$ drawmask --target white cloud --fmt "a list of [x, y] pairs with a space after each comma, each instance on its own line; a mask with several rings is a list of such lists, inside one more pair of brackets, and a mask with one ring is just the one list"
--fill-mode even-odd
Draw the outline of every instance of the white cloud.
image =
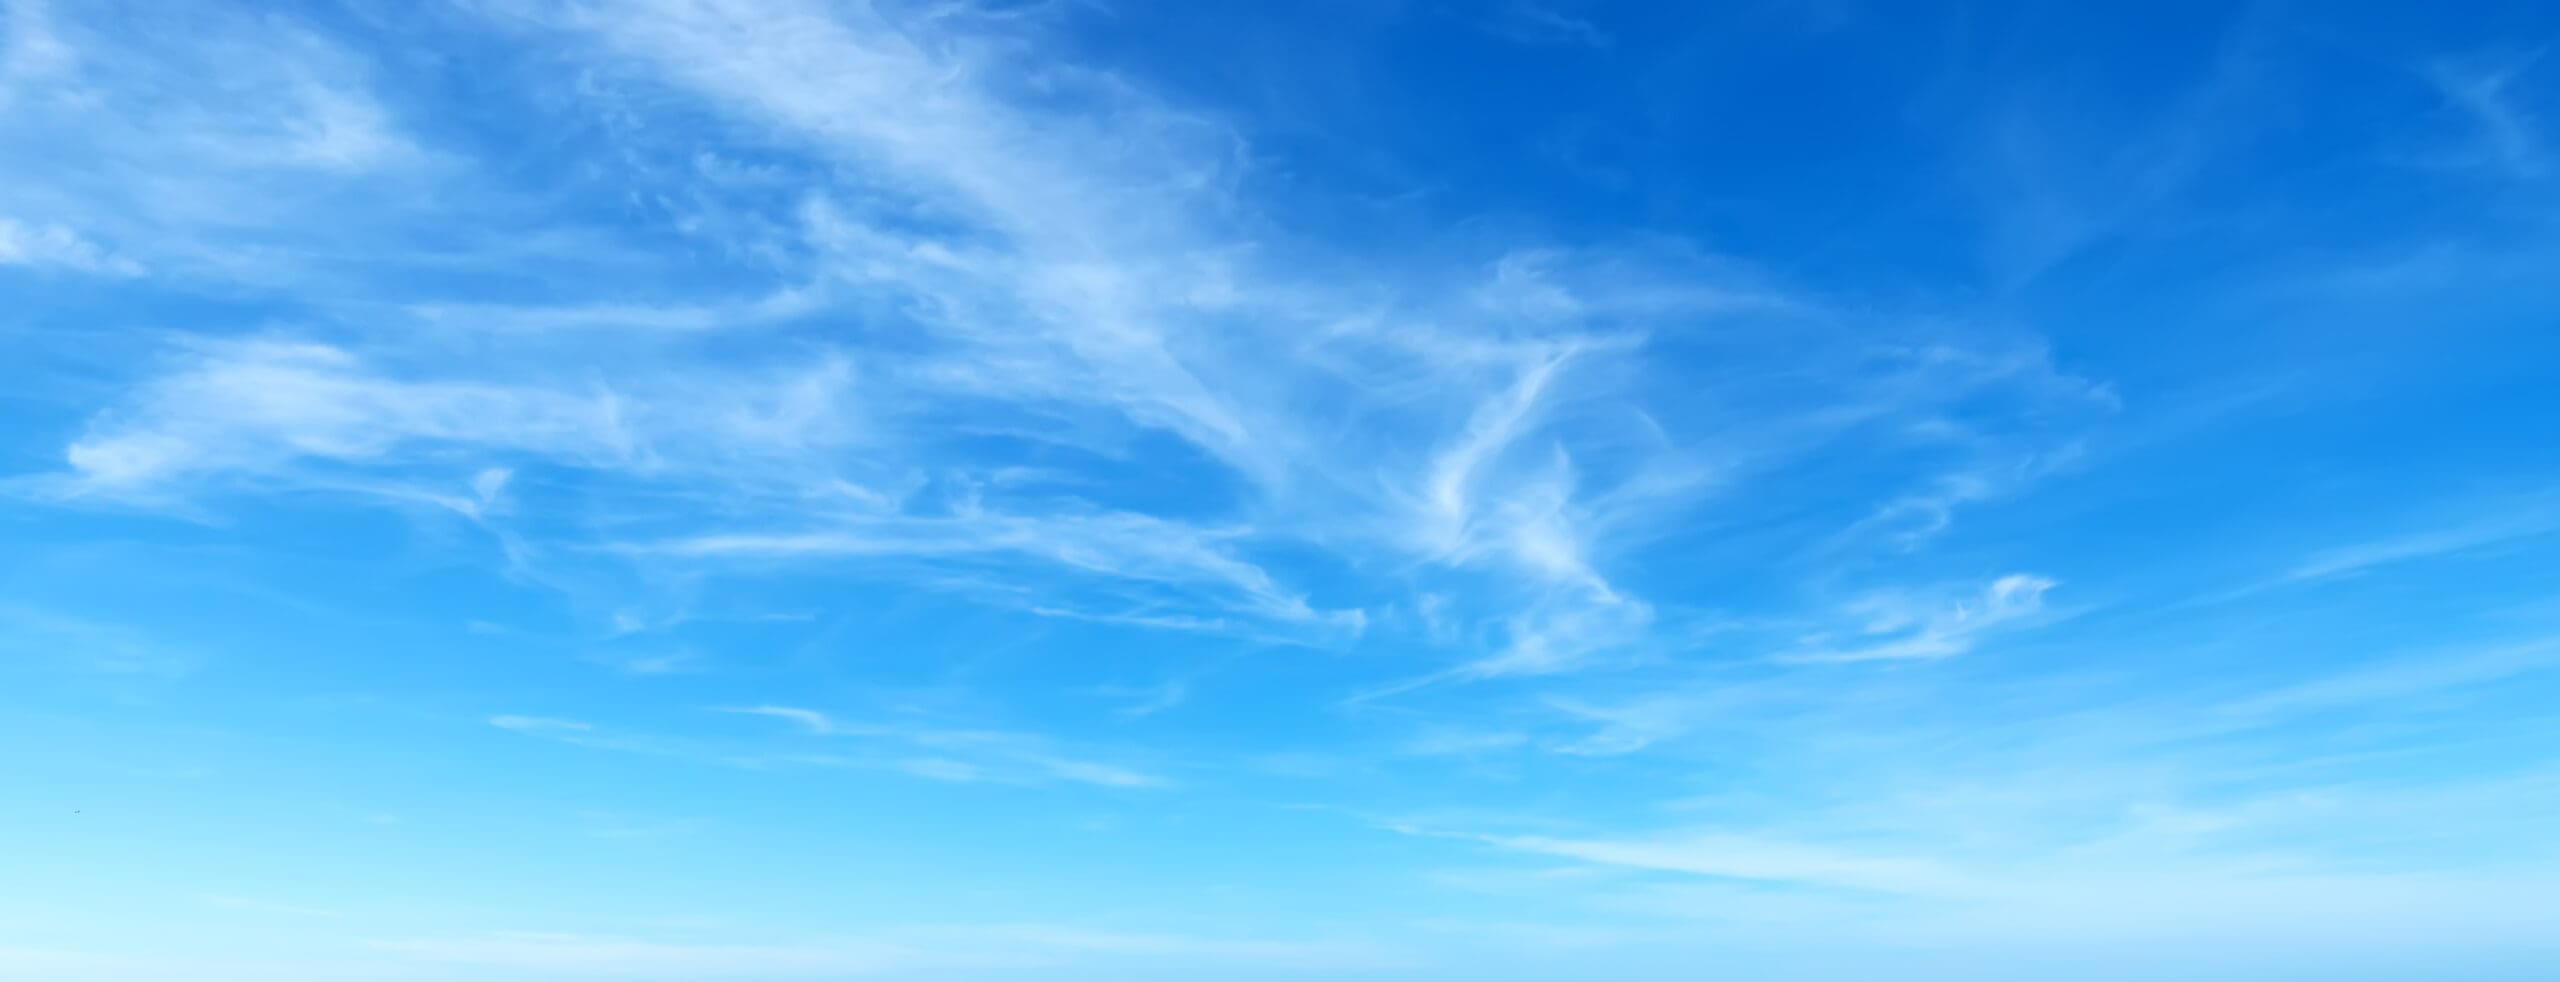
[[655, 676], [697, 673], [708, 670], [708, 661], [697, 652], [679, 649], [647, 652], [603, 652], [587, 656], [587, 660], [607, 666], [622, 673], [641, 676]]
[[[1947, 408], [1987, 392], [2069, 409], [2103, 402], [2035, 345], [1927, 322], [1877, 324], [1678, 242], [1641, 242], [1568, 249], [1512, 241], [1409, 249], [1329, 242], [1259, 204], [1240, 132], [1107, 74], [1022, 54], [1039, 22], [786, 2], [746, 9], [672, 1], [632, 7], [501, 8], [486, 26], [563, 41], [588, 80], [546, 108], [604, 118], [597, 166], [660, 199], [676, 230], [753, 261], [758, 280], [712, 291], [565, 290], [522, 304], [417, 295], [409, 277], [357, 278], [348, 310], [389, 323], [327, 323], [250, 338], [199, 339], [92, 418], [45, 492], [160, 507], [291, 488], [443, 506], [485, 525], [524, 578], [580, 590], [579, 563], [629, 562], [656, 579], [927, 569], [936, 583], [1044, 616], [1332, 646], [1363, 638], [1376, 612], [1435, 595], [1430, 636], [1454, 646], [1432, 680], [1564, 674], [1647, 652], [1658, 605], [1622, 576], [1628, 556], [1718, 493], [1785, 497], [1788, 466], [1815, 454], [1856, 455], [1881, 422]], [[267, 150], [349, 182], [375, 170], [458, 194], [479, 194], [400, 129], [363, 64], [288, 24], [279, 65], [244, 76], [268, 114], [214, 130], [278, 134]], [[487, 231], [511, 246], [595, 235], [639, 269], [698, 267], [650, 236], [500, 208]], [[742, 147], [714, 152], [625, 117], [701, 111], [739, 129]], [[586, 260], [473, 246], [457, 264], [532, 263], [545, 283], [588, 283]], [[517, 487], [563, 467], [580, 479], [577, 516]], [[2038, 431], [1975, 435], [2004, 454], [2047, 438]], [[224, 254], [210, 226], [153, 213]], [[199, 56], [226, 60], [242, 42], [226, 33]]]
[[824, 978], [871, 974], [926, 965], [1004, 964], [1001, 959], [970, 958], [957, 953], [929, 954], [910, 947], [883, 943], [851, 941], [775, 944], [684, 943], [622, 937], [531, 933], [491, 934], [376, 942], [375, 947], [386, 953], [437, 963], [490, 969], [605, 978]]
[[719, 707], [712, 712], [776, 720], [789, 724], [800, 738], [821, 738], [843, 746], [813, 750], [801, 742], [663, 736], [609, 730], [578, 721], [514, 715], [492, 717], [490, 726], [588, 748], [701, 762], [753, 770], [838, 769], [890, 770], [938, 781], [1022, 784], [1070, 784], [1119, 789], [1164, 788], [1173, 783], [1162, 775], [1081, 754], [1038, 736], [997, 730], [955, 728], [912, 719], [853, 723], [817, 710], [785, 706]]
[[200, 898], [206, 905], [228, 910], [305, 919], [342, 919], [348, 916], [346, 911], [309, 905], [285, 903], [228, 895], [214, 894]]
[[1400, 752], [1423, 757], [1468, 757], [1514, 750], [1527, 745], [1528, 735], [1519, 732], [1500, 730], [1482, 730], [1436, 727], [1420, 733], [1402, 743], [1399, 748]]
[[497, 503], [513, 476], [512, 470], [504, 467], [487, 467], [472, 476], [470, 486], [477, 505], [484, 508]]
[[0, 647], [8, 650], [18, 664], [56, 667], [93, 675], [133, 679], [175, 680], [191, 674], [208, 656], [190, 646], [166, 641], [112, 620], [102, 620], [0, 602]]
[[1230, 556], [1218, 542], [1232, 537], [1140, 514], [1009, 515], [970, 510], [946, 517], [850, 516], [831, 530], [772, 534], [718, 534], [632, 547], [635, 551], [695, 557], [791, 558], [888, 556], [957, 557], [984, 554], [1007, 554], [1042, 560], [1078, 572], [1210, 593], [1218, 606], [1270, 620], [1356, 630], [1363, 621], [1357, 611], [1320, 611], [1283, 589], [1265, 569]]
[[1524, 44], [1605, 48], [1611, 44], [1611, 37], [1588, 20], [1566, 13], [1554, 4], [1537, 0], [1508, 0], [1484, 24], [1484, 29], [1500, 37]]
[[1191, 696], [1191, 683], [1182, 679], [1172, 679], [1151, 686], [1135, 687], [1102, 687], [1095, 690], [1098, 694], [1120, 698], [1127, 701], [1117, 711], [1120, 716], [1134, 719], [1152, 716], [1179, 707]]
[[749, 707], [725, 709], [721, 712], [768, 717], [789, 721], [814, 734], [827, 735], [839, 732], [834, 721], [825, 714], [812, 710], [792, 707], [770, 706]]
[[65, 227], [51, 224], [33, 225], [0, 216], [0, 266], [16, 265], [39, 268], [57, 268], [81, 273], [125, 277], [141, 275], [144, 271], [139, 263], [99, 246]]
[[579, 733], [591, 731], [593, 727], [589, 724], [577, 721], [515, 715], [500, 715], [489, 718], [489, 724], [498, 728], [519, 732], [538, 734], [545, 733]]
[[2533, 70], [2541, 55], [2537, 50], [2532, 56], [2499, 60], [2441, 61], [2429, 66], [2424, 74], [2448, 105], [2463, 114], [2474, 129], [2476, 160], [2519, 180], [2541, 177], [2548, 169], [2551, 147], [2539, 121], [2520, 103], [2515, 92], [2520, 78]]
[[[585, 657], [637, 675], [689, 668], [687, 647], [639, 647], [628, 635], [673, 631], [744, 578], [780, 581], [758, 599], [838, 610], [796, 659], [864, 646], [870, 600], [951, 591], [1044, 619], [966, 626], [1028, 652], [908, 645], [895, 668], [959, 690], [1073, 637], [1090, 660], [1027, 673], [1173, 680], [1071, 708], [1099, 732], [1270, 735], [1209, 686], [1286, 675], [1290, 689], [1409, 677], [1375, 758], [1033, 735], [970, 692], [929, 710], [853, 703], [869, 685], [807, 687], [828, 709], [757, 703], [643, 723], [649, 693], [708, 702], [700, 687], [626, 678], [611, 721], [494, 715], [488, 727], [559, 744], [761, 772], [1032, 786], [1104, 802], [1163, 798], [1095, 792], [1219, 781], [1202, 759], [1227, 752], [1395, 799], [1461, 794], [1452, 763], [1524, 782], [1493, 827], [1545, 832], [1465, 837], [1605, 905], [1669, 900], [1639, 887], [1736, 885], [1703, 908], [1726, 924], [1767, 904], [1844, 933], [1873, 929], [1876, 894], [1942, 905], [1893, 929], [2084, 927], [2114, 910], [2192, 923], [2242, 907], [2370, 915], [2405, 897], [2530, 896], [2512, 880], [2317, 873], [2411, 861], [2317, 815], [2322, 764], [2255, 746], [2273, 721], [2479, 693], [2552, 664], [2545, 647], [2390, 664], [2190, 707], [2100, 705], [2017, 719], [2086, 680], [2038, 678], [2035, 697], [1947, 681], [1990, 672], [1813, 670], [1796, 663], [1948, 659], [2049, 619], [2054, 580], [2030, 573], [1877, 590], [1806, 623], [1779, 613], [1709, 644], [1701, 598], [1783, 607], [1810, 583], [1895, 583], [1904, 551], [2045, 475], [2115, 398], [2032, 339], [1826, 297], [1673, 241], [1547, 245], [1464, 221], [1437, 238], [1307, 225], [1281, 148], [1045, 45], [1051, 11], [822, 3], [515, 5], [501, 0], [437, 14], [439, 30], [526, 32], [550, 82], [472, 122], [545, 135], [539, 161], [506, 156], [378, 82], [420, 65], [361, 61], [281, 15], [208, 16], [205, 36], [14, 23], [0, 72], [8, 102], [0, 209], [45, 221], [0, 224], [0, 263], [155, 278], [154, 291], [206, 287], [235, 302], [178, 325], [160, 360], [107, 357], [56, 413], [63, 464], [26, 486], [78, 504], [221, 509], [247, 496], [453, 511], [431, 521], [522, 579], [566, 589], [618, 647]], [[889, 943], [506, 934], [389, 942], [386, 949], [462, 971], [760, 977], [948, 969], [930, 930]], [[2171, 126], [2121, 158], [2026, 140], [2015, 168], [2032, 200], [2010, 235], [2025, 277], [2109, 236], [2192, 172], [2195, 149]], [[1051, 959], [1084, 952], [1372, 967], [1367, 945], [1019, 926], [964, 934], [967, 957]], [[2309, 556], [2290, 576], [2315, 581], [2545, 534], [2548, 521], [2465, 526]], [[1623, 794], [1569, 807], [1704, 816], [1684, 832], [1629, 832], [1515, 814], [1587, 778]], [[1182, 631], [1318, 646], [1212, 674], [1160, 662], [1230, 654], [1204, 638], [1082, 644], [1114, 629]], [[15, 625], [13, 635], [80, 642], [109, 670], [155, 670], [140, 635]], [[2400, 826], [2440, 836], [2483, 815], [2547, 814], [2530, 789]], [[1591, 25], [1525, 4], [1510, 9], [1555, 40], [1593, 41]], [[489, 647], [539, 643], [538, 612], [504, 611], [520, 628]], [[2528, 123], [2502, 89], [2483, 132]], [[2302, 849], [2278, 854], [2260, 829], [2290, 822]], [[1125, 722], [1197, 698], [1195, 719]], [[2366, 787], [2336, 793], [2363, 809], [2391, 798]], [[2007, 543], [1965, 561], [2009, 563]]]
[[[841, 439], [834, 414], [821, 410], [847, 384], [848, 368], [834, 359], [768, 376], [704, 376], [636, 382], [630, 395], [600, 381], [574, 382], [536, 377], [420, 377], [338, 346], [264, 338], [202, 342], [120, 408], [99, 418], [64, 452], [72, 471], [50, 489], [61, 495], [147, 498], [194, 479], [259, 478], [337, 484], [314, 466], [409, 467], [439, 464], [472, 489], [471, 511], [490, 504], [512, 475], [512, 468], [490, 462], [514, 455], [627, 474], [681, 473], [827, 445]], [[451, 497], [438, 489], [421, 496]]]
[[[399, 277], [376, 278], [370, 271], [406, 267], [410, 272], [455, 262], [464, 252], [528, 251], [560, 238], [560, 229], [531, 235], [485, 227], [501, 207], [483, 188], [448, 185], [426, 194], [429, 180], [458, 176], [417, 141], [380, 90], [376, 66], [289, 12], [13, 3], [0, 42], [0, 143], [14, 148], [0, 163], [0, 265], [27, 264], [103, 276], [151, 276], [156, 290], [215, 291], [235, 298], [275, 291], [309, 301], [375, 304]], [[225, 325], [191, 323], [146, 326], [218, 334]], [[485, 232], [450, 220], [468, 212]]]
[[976, 925], [901, 925], [871, 933], [890, 940], [839, 936], [760, 942], [661, 940], [649, 937], [531, 932], [496, 932], [373, 942], [375, 950], [425, 962], [578, 977], [641, 978], [820, 978], [991, 969], [1055, 973], [1079, 966], [1089, 973], [1109, 964], [1125, 970], [1143, 965], [1284, 966], [1300, 969], [1372, 969], [1407, 965], [1410, 961], [1381, 946], [1355, 940], [1246, 938], [1110, 930], [1059, 924], [997, 923]]
[[1505, 621], [1506, 644], [1496, 653], [1463, 666], [1461, 677], [1486, 678], [1513, 675], [1546, 675], [1584, 667], [1596, 654], [1637, 641], [1652, 621], [1652, 610], [1644, 603], [1627, 600], [1602, 589], [1537, 604]]
[[65, 451], [75, 477], [65, 490], [73, 494], [137, 492], [192, 473], [258, 472], [303, 459], [357, 460], [380, 457], [421, 444], [465, 443], [496, 450], [528, 450], [603, 461], [631, 459], [638, 449], [609, 392], [580, 395], [534, 387], [510, 387], [477, 381], [410, 381], [384, 376], [349, 351], [317, 344], [255, 340], [212, 346], [183, 370], [160, 379], [128, 409], [100, 423]]
[[2283, 580], [2290, 582], [2319, 580], [2355, 575], [2383, 566], [2468, 553], [2560, 531], [2560, 518], [2539, 502], [2517, 503], [2505, 514], [2458, 526], [2338, 547], [2311, 555], [2284, 573]]
[[319, 169], [362, 172], [400, 159], [414, 152], [380, 106], [364, 95], [307, 82], [295, 87], [291, 101], [298, 111], [282, 120], [282, 133], [274, 151], [275, 159]]
[[2029, 574], [2011, 574], [1995, 579], [1974, 598], [1939, 605], [1894, 593], [1871, 595], [1850, 606], [1848, 613], [1864, 622], [1852, 640], [1817, 642], [1782, 657], [1795, 662], [1845, 662], [1944, 658], [1970, 651], [1986, 632], [2037, 615], [2043, 608], [2043, 595], [2057, 584], [2053, 580]]
[[2219, 708], [2229, 716], [2252, 720], [2279, 720], [2296, 713], [2349, 708], [2393, 700], [2403, 700], [2444, 690], [2499, 681], [2560, 666], [2560, 641], [2542, 641], [2472, 650], [2447, 651], [2348, 667], [2327, 676], [2294, 683], [2229, 702]]
[[1484, 509], [1473, 499], [1493, 457], [1509, 448], [1520, 436], [1554, 373], [1574, 355], [1569, 348], [1527, 361], [1509, 387], [1491, 396], [1473, 413], [1457, 438], [1433, 459], [1424, 499], [1427, 519], [1420, 527], [1427, 530], [1426, 547], [1442, 556], [1461, 557], [1473, 550], [1480, 535], [1474, 527]]
[[0, 107], [4, 107], [24, 89], [68, 74], [75, 68], [79, 59], [76, 51], [53, 30], [48, 5], [40, 0], [12, 0], [0, 8], [0, 25], [6, 26], [6, 36], [0, 38]]
[[1584, 840], [1531, 836], [1508, 837], [1491, 840], [1501, 847], [1608, 865], [1724, 878], [1806, 884], [1938, 897], [1958, 896], [1971, 888], [1965, 876], [1927, 859], [1865, 855], [1824, 847], [1734, 835], [1713, 833], [1658, 840]]

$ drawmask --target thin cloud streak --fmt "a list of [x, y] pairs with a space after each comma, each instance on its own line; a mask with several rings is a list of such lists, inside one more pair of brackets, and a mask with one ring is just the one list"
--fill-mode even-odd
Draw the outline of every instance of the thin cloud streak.
[[1171, 779], [1131, 767], [1075, 755], [1035, 736], [991, 730], [955, 729], [916, 723], [851, 723], [819, 711], [797, 707], [764, 705], [712, 709], [716, 713], [771, 719], [787, 724], [803, 737], [844, 741], [853, 750], [815, 749], [763, 740], [720, 740], [652, 735], [604, 729], [582, 721], [511, 715], [494, 716], [487, 722], [500, 729], [576, 746], [760, 771], [852, 768], [896, 771], [931, 780], [959, 783], [1049, 784], [1062, 783], [1117, 789], [1153, 789], [1173, 786]]

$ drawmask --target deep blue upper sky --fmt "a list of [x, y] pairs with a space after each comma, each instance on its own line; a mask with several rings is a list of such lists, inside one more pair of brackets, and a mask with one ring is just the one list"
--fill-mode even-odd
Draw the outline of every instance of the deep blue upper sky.
[[2545, 4], [1203, 3], [880, 2], [157, 5], [11, 1], [0, 21], [0, 786], [0, 977], [38, 979], [880, 979], [2527, 978], [2559, 960], [2560, 839], [2560, 274], [2560, 12]]

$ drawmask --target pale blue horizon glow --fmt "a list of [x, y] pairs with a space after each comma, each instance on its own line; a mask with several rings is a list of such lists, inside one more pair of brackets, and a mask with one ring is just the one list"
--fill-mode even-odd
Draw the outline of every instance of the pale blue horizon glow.
[[753, 2], [160, 5], [7, 0], [0, 51], [0, 698], [0, 979], [867, 979], [2530, 978], [2560, 961], [2560, 147], [2560, 11], [2538, 4], [2060, 5], [1481, 3]]

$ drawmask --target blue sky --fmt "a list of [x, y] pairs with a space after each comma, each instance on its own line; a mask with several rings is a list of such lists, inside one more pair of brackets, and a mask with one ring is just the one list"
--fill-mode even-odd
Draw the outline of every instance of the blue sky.
[[2541, 4], [1869, 4], [889, 2], [130, 5], [10, 1], [0, 35], [0, 977], [36, 979], [869, 979], [2526, 978], [2560, 959], [2560, 298], [2560, 12]]

